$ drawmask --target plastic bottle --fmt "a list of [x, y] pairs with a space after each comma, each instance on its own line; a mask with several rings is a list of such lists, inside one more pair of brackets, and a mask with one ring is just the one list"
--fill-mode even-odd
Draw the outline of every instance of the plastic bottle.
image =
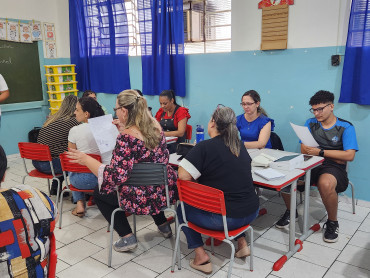
[[196, 143], [198, 143], [204, 140], [204, 127], [201, 125], [197, 125], [196, 128]]

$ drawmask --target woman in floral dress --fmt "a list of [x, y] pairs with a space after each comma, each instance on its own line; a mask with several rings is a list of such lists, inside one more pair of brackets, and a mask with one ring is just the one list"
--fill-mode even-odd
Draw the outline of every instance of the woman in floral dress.
[[[151, 215], [160, 232], [166, 237], [173, 236], [170, 225], [161, 209], [166, 206], [166, 199], [165, 186], [158, 187], [150, 186], [121, 186], [129, 177], [134, 164], [142, 162], [146, 162], [163, 163], [167, 165], [169, 191], [169, 195], [171, 203], [175, 202], [177, 177], [175, 171], [168, 165], [169, 155], [166, 145], [165, 137], [160, 125], [148, 112], [147, 104], [145, 98], [133, 90], [125, 90], [119, 94], [117, 98], [115, 111], [120, 122], [123, 127], [117, 138], [111, 161], [109, 165], [105, 165], [77, 150], [71, 150], [69, 153], [70, 158], [79, 163], [88, 167], [98, 178], [100, 191], [96, 188], [95, 202], [105, 218], [110, 222], [111, 213], [118, 207], [116, 189], [120, 194], [121, 207], [124, 207], [126, 212], [145, 215]], [[116, 251], [121, 252], [128, 251], [137, 247], [137, 240], [131, 229], [124, 212], [117, 212], [115, 216], [114, 228], [120, 236], [119, 240], [115, 242], [113, 246]]]

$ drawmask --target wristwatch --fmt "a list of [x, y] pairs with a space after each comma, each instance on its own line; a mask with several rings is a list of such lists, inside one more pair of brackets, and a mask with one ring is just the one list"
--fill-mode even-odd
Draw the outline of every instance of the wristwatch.
[[319, 153], [319, 156], [324, 157], [324, 151], [322, 148]]

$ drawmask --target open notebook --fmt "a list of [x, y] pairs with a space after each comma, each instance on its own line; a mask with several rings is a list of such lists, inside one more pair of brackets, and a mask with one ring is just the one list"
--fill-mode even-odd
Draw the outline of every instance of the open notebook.
[[274, 169], [270, 168], [265, 168], [267, 169], [254, 170], [254, 173], [259, 176], [267, 180], [274, 180], [285, 177], [285, 174], [282, 173]]

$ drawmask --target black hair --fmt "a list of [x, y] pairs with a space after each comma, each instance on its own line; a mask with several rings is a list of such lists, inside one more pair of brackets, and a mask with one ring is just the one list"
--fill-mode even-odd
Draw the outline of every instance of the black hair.
[[88, 97], [83, 97], [78, 100], [78, 101], [81, 106], [82, 110], [85, 112], [89, 112], [91, 118], [97, 117], [105, 115], [103, 110], [101, 106], [95, 99]]
[[[254, 90], [248, 90], [250, 91], [246, 91], [242, 96], [241, 100], [242, 100], [244, 96], [250, 96], [256, 104], [256, 102], [261, 102], [261, 98], [258, 92]], [[262, 114], [266, 116], [268, 116], [266, 111], [259, 105], [257, 109], [257, 112]]]
[[143, 96], [143, 92], [142, 94], [141, 90], [137, 89], [132, 89], [135, 91], [141, 96]]
[[321, 90], [317, 92], [310, 98], [309, 105], [313, 106], [314, 105], [320, 104], [333, 103], [334, 101], [334, 94], [328, 91], [322, 90]]
[[94, 91], [90, 90], [85, 90], [82, 96], [83, 97], [87, 97], [92, 94], [93, 94], [97, 95], [96, 94]]
[[3, 178], [5, 174], [5, 172], [7, 168], [7, 158], [4, 150], [0, 144], [0, 183]]
[[174, 104], [177, 105], [175, 96], [175, 92], [172, 90], [163, 90], [160, 94], [159, 96], [162, 97], [160, 96], [164, 97], [163, 96], [167, 97], [170, 101], [173, 99], [174, 99]]

